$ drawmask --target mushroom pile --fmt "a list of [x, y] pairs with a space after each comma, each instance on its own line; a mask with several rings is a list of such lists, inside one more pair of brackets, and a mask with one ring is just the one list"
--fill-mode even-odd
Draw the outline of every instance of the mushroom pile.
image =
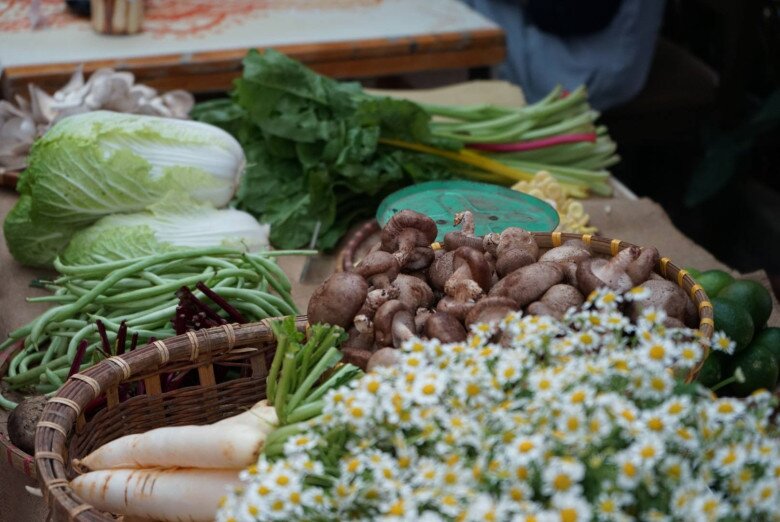
[[438, 232], [435, 222], [429, 217], [411, 210], [402, 210], [392, 217], [381, 232], [381, 240], [352, 271], [333, 273], [312, 295], [307, 310], [309, 323], [329, 323], [345, 328], [349, 335], [342, 348], [347, 361], [369, 370], [375, 366], [391, 364], [395, 358], [394, 350], [410, 337], [436, 338], [444, 342], [458, 342], [466, 339], [468, 329], [472, 324], [498, 321], [512, 311], [561, 318], [570, 307], [579, 307], [593, 290], [606, 286], [621, 294], [639, 285], [650, 289], [650, 297], [630, 303], [629, 315], [635, 320], [647, 306], [664, 309], [668, 326], [696, 326], [698, 319], [696, 307], [680, 287], [652, 272], [660, 256], [655, 248], [628, 247], [611, 258], [596, 257], [581, 240], [572, 240], [542, 253], [532, 234], [522, 228], [510, 227], [499, 233], [476, 237], [473, 215], [467, 211], [456, 214], [455, 222], [461, 229], [446, 234], [440, 250], [431, 248]]

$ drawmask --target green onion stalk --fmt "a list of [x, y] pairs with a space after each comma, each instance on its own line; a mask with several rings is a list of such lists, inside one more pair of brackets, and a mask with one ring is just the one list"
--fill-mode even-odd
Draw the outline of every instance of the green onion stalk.
[[270, 324], [277, 342], [277, 347], [266, 382], [267, 403], [274, 406], [280, 424], [267, 438], [264, 453], [269, 459], [282, 456], [286, 440], [306, 430], [309, 422], [323, 413], [324, 399], [327, 392], [360, 377], [364, 373], [352, 364], [341, 364], [342, 355], [337, 346], [347, 338], [343, 329], [337, 326], [317, 324], [310, 327], [307, 338], [296, 329], [293, 316]]

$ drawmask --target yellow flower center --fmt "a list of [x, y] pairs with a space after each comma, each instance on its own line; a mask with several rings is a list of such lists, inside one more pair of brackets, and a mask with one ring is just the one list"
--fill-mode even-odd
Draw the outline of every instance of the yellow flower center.
[[276, 481], [278, 485], [283, 486], [287, 485], [289, 483], [289, 479], [290, 478], [285, 475], [281, 475], [277, 477]]
[[635, 477], [637, 472], [636, 468], [633, 463], [629, 462], [625, 462], [622, 466], [622, 470], [625, 475], [629, 477]]
[[573, 508], [565, 508], [560, 511], [560, 516], [561, 522], [576, 522], [578, 518], [577, 510]]
[[250, 505], [247, 509], [250, 514], [250, 515], [255, 516], [259, 514], [259, 510], [257, 506], [253, 505]]
[[666, 388], [666, 382], [660, 377], [653, 377], [651, 380], [651, 385], [653, 389], [660, 392], [665, 390]]
[[654, 431], [659, 431], [663, 430], [664, 426], [664, 425], [663, 421], [659, 418], [658, 417], [654, 417], [649, 420], [647, 424], [648, 428], [649, 428]]
[[554, 478], [553, 482], [553, 486], [556, 490], [561, 491], [567, 491], [571, 487], [572, 483], [571, 479], [567, 475], [559, 474]]
[[535, 445], [532, 441], [528, 440], [522, 440], [518, 445], [518, 450], [523, 453], [526, 453], [534, 449]]
[[480, 388], [477, 384], [473, 383], [471, 383], [467, 385], [466, 390], [468, 396], [473, 397], [479, 394], [480, 392]]
[[434, 384], [428, 384], [424, 385], [422, 389], [423, 394], [428, 395], [432, 395], [436, 392], [436, 388]]
[[404, 504], [403, 500], [397, 500], [390, 508], [388, 514], [394, 516], [400, 516], [404, 515], [405, 511]]
[[375, 394], [379, 389], [380, 385], [378, 381], [370, 381], [367, 385], [367, 389], [370, 393]]
[[734, 412], [734, 408], [732, 404], [727, 402], [726, 402], [719, 404], [718, 409], [717, 411], [722, 414], [727, 414], [732, 413]]
[[648, 353], [651, 359], [656, 360], [662, 360], [665, 356], [666, 352], [664, 347], [658, 344], [651, 346]]
[[732, 450], [730, 450], [723, 459], [721, 464], [727, 465], [732, 464], [736, 461], [737, 457], [736, 453]]
[[580, 390], [574, 392], [571, 397], [571, 402], [575, 404], [578, 404], [584, 402], [586, 395], [584, 391]]
[[683, 405], [680, 403], [675, 402], [670, 405], [667, 411], [671, 414], [674, 415], [680, 414], [683, 410]]
[[356, 418], [362, 418], [364, 413], [362, 408], [358, 407], [353, 407], [350, 411], [352, 416]]

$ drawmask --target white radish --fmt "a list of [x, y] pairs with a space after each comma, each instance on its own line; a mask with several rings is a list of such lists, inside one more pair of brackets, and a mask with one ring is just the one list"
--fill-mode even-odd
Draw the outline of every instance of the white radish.
[[74, 465], [93, 470], [124, 468], [154, 468], [161, 467], [242, 469], [256, 462], [265, 445], [266, 437], [276, 428], [278, 421], [275, 409], [261, 401], [247, 411], [210, 425], [194, 426], [165, 427], [138, 434], [128, 435], [107, 443], [80, 460], [75, 460]]
[[214, 520], [221, 499], [228, 491], [228, 487], [237, 487], [240, 483], [239, 476], [240, 470], [194, 469], [173, 469], [169, 470], [155, 469], [116, 469], [90, 472], [73, 479], [70, 484], [75, 493], [91, 506], [104, 511], [151, 519], [162, 522], [175, 521], [205, 522]]

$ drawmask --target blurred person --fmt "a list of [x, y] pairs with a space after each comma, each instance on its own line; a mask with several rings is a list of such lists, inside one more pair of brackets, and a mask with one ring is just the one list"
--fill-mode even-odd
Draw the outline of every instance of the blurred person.
[[583, 83], [588, 86], [590, 103], [596, 108], [602, 110], [627, 102], [643, 88], [651, 64], [658, 31], [663, 17], [665, 0], [464, 0], [468, 5], [499, 24], [506, 33], [507, 59], [499, 69], [500, 76], [521, 86], [528, 101], [533, 102], [543, 97], [558, 84], [570, 91]]

